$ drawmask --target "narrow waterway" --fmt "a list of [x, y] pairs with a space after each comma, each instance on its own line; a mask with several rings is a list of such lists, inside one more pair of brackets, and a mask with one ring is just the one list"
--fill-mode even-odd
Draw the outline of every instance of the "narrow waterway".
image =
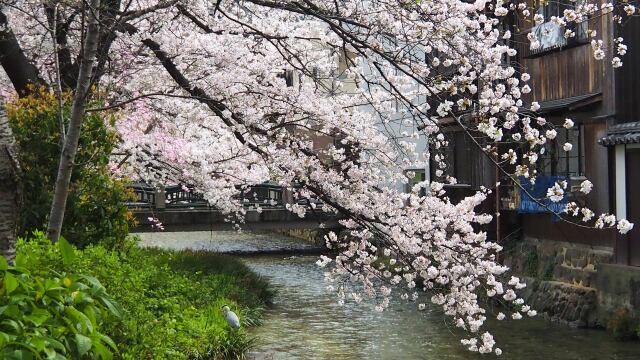
[[[322, 270], [315, 266], [316, 256], [265, 255], [242, 258], [253, 270], [269, 279], [277, 292], [273, 307], [268, 310], [262, 326], [251, 331], [259, 340], [253, 356], [257, 359], [470, 359], [490, 358], [467, 352], [459, 342], [459, 335], [445, 324], [443, 315], [434, 307], [419, 312], [415, 305], [401, 300], [394, 301], [389, 310], [382, 313], [375, 312], [370, 304], [338, 306], [333, 295], [325, 291]], [[574, 329], [550, 323], [540, 318], [516, 321], [494, 322], [487, 327], [494, 335], [504, 353], [501, 358], [521, 360], [598, 360], [602, 359], [631, 360], [640, 359], [640, 342], [615, 342], [605, 331]], [[143, 245], [180, 249], [187, 248], [217, 251], [231, 251], [242, 249], [243, 253], [263, 249], [296, 249], [296, 242], [281, 235], [226, 232], [143, 233]]]

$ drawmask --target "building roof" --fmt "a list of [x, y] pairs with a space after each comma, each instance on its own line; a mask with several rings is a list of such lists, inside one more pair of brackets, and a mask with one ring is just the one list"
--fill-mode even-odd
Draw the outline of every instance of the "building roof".
[[620, 144], [629, 144], [640, 143], [640, 122], [628, 122], [615, 125], [609, 128], [606, 136], [598, 140], [598, 144], [605, 146], [612, 146]]
[[589, 105], [593, 103], [601, 100], [601, 95], [600, 91], [595, 93], [590, 93], [577, 96], [569, 97], [555, 100], [543, 101], [539, 103], [540, 107], [537, 113], [546, 113], [555, 111], [560, 110], [567, 110], [571, 111], [581, 107]]

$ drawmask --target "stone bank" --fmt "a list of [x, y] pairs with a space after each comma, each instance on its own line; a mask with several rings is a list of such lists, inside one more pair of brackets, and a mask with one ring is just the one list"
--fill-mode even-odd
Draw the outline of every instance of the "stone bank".
[[605, 327], [614, 312], [626, 308], [633, 317], [640, 318], [640, 268], [613, 264], [613, 250], [608, 247], [598, 247], [581, 244], [528, 238], [505, 245], [504, 254], [504, 263], [512, 269], [513, 273], [525, 277], [528, 285], [521, 294], [528, 304], [551, 320], [577, 327]]

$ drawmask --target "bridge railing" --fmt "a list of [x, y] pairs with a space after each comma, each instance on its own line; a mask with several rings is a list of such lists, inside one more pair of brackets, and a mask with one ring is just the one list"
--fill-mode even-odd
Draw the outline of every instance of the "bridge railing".
[[130, 186], [129, 188], [135, 193], [136, 197], [135, 201], [125, 203], [130, 208], [153, 208], [156, 200], [155, 196], [157, 191], [157, 188], [144, 184], [137, 183]]
[[208, 202], [204, 198], [202, 194], [196, 192], [193, 186], [174, 185], [176, 186], [170, 186], [165, 188], [165, 202], [167, 207], [182, 207], [186, 206], [188, 207], [201, 206], [208, 207]]
[[283, 188], [278, 185], [266, 184], [253, 185], [249, 189], [241, 190], [239, 197], [245, 206], [275, 207], [280, 207], [284, 206], [283, 195]]
[[[136, 195], [136, 201], [127, 203], [128, 208], [156, 209], [163, 208], [183, 208], [208, 207], [208, 203], [202, 194], [195, 191], [194, 186], [176, 185], [168, 186], [162, 190], [146, 184], [141, 183], [137, 183], [130, 186]], [[237, 198], [247, 207], [275, 208], [284, 207], [283, 194], [283, 188], [278, 185], [266, 183], [252, 186], [247, 189], [241, 190]]]

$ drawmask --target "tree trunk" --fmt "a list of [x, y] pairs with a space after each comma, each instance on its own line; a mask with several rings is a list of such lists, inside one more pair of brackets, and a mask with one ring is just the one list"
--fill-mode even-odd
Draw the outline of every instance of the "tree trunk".
[[19, 195], [19, 168], [15, 150], [15, 145], [12, 133], [6, 116], [3, 109], [3, 105], [0, 103], [0, 255], [4, 257], [9, 263], [13, 263], [15, 256], [16, 227], [19, 213], [20, 196]]
[[[4, 111], [4, 104], [0, 104], [0, 253], [9, 263], [13, 263], [15, 256], [16, 229], [21, 201], [20, 192], [20, 169], [17, 154], [17, 149], [9, 123]], [[26, 57], [8, 24], [6, 16], [0, 7], [0, 62], [18, 94], [22, 96], [27, 95], [38, 86], [42, 86], [46, 84], [40, 77], [37, 69]]]
[[100, 0], [90, 0], [89, 22], [85, 39], [78, 77], [67, 134], [61, 155], [55, 187], [54, 196], [51, 207], [47, 234], [50, 239], [55, 242], [59, 239], [63, 222], [71, 175], [77, 150], [86, 104], [92, 79], [92, 72], [97, 52], [99, 33], [99, 16]]
[[0, 63], [8, 76], [17, 92], [22, 96], [32, 91], [28, 85], [43, 86], [47, 83], [39, 77], [38, 69], [27, 59], [18, 42], [14, 34], [9, 27], [6, 16], [0, 7]]

